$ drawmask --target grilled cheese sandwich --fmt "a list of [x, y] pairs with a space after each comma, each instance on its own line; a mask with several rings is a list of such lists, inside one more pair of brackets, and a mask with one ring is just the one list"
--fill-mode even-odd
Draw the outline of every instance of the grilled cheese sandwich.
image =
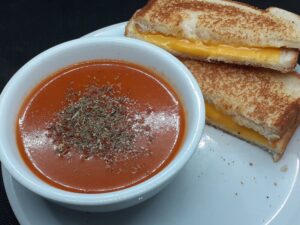
[[194, 75], [198, 82], [204, 95], [206, 107], [206, 122], [225, 131], [249, 142], [260, 146], [268, 150], [273, 156], [274, 161], [278, 161], [282, 156], [290, 139], [300, 122], [300, 75], [295, 73], [282, 74], [271, 70], [260, 68], [254, 68], [243, 66], [202, 62], [194, 60], [180, 59]]
[[236, 122], [234, 120], [231, 116], [224, 113], [216, 108], [213, 104], [209, 103], [206, 100], [205, 104], [206, 112], [206, 118], [207, 122], [211, 124], [219, 127], [222, 126], [222, 130], [223, 129], [230, 132], [230, 133], [240, 137], [250, 142], [259, 143], [260, 146], [264, 146], [268, 148], [274, 148], [275, 144], [271, 141], [270, 141], [265, 137], [257, 132], [251, 129], [244, 126], [240, 125]]
[[233, 46], [222, 44], [205, 43], [201, 41], [192, 41], [184, 39], [180, 39], [175, 37], [170, 36], [166, 36], [158, 34], [147, 34], [141, 33], [137, 31], [136, 37], [156, 45], [167, 50], [171, 52], [178, 52], [187, 56], [193, 57], [212, 58], [212, 59], [216, 58], [225, 57], [231, 61], [240, 61], [242, 60], [246, 62], [250, 61], [255, 64], [258, 64], [263, 61], [263, 62], [271, 65], [280, 63], [281, 56], [286, 50], [278, 48], [265, 48], [245, 47]]
[[[297, 63], [300, 45], [300, 18], [294, 14], [275, 8], [264, 11], [256, 9], [234, 2], [229, 2], [222, 0], [199, 0], [195, 1], [187, 0], [176, 0], [172, 1], [164, 0], [152, 0], [142, 9], [136, 12], [127, 25], [125, 34], [130, 37], [137, 38], [157, 45], [165, 49], [178, 56], [209, 61], [221, 61], [229, 63], [250, 65], [264, 67], [286, 72], [293, 71]], [[281, 18], [272, 14], [275, 10]], [[248, 27], [247, 31], [243, 27]], [[285, 33], [288, 28], [289, 33]], [[219, 25], [223, 23], [223, 27]]]

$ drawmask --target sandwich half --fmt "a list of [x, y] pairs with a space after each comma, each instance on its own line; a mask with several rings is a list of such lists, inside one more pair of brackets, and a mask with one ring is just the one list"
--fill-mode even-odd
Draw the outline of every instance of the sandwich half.
[[227, 0], [150, 0], [146, 6], [136, 12], [130, 20], [126, 28], [125, 35], [131, 37], [150, 42], [163, 48], [178, 56], [209, 61], [220, 61], [228, 63], [248, 65], [259, 67], [263, 67], [284, 72], [288, 72], [293, 71], [296, 65], [300, 47], [300, 17], [297, 15], [279, 8], [272, 7], [265, 10], [261, 10], [245, 4]]
[[206, 119], [207, 123], [247, 141], [268, 150], [272, 154], [274, 161], [278, 161], [284, 153], [287, 145], [300, 122], [300, 75], [295, 72], [284, 74], [271, 70], [267, 69], [217, 63], [210, 63], [187, 59], [180, 59], [186, 65], [196, 78], [203, 93], [206, 105]]

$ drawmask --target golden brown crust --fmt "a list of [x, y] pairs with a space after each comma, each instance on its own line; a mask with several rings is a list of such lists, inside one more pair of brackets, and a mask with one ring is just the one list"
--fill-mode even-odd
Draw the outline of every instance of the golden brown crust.
[[275, 143], [275, 148], [268, 148], [269, 151], [271, 151], [273, 158], [274, 161], [279, 161], [284, 153], [286, 149], [288, 144], [294, 133], [296, 131], [299, 124], [299, 122], [298, 122], [288, 130], [287, 131], [282, 137], [281, 139], [276, 142]]
[[230, 3], [235, 3], [237, 5], [245, 6], [253, 9], [256, 10], [263, 12], [264, 10], [261, 9], [255, 6], [253, 6], [249, 4], [241, 2], [239, 2], [231, 0], [224, 0], [222, 1], [232, 2]]
[[137, 11], [135, 16], [140, 17], [144, 16], [147, 12], [148, 11], [150, 11], [152, 7], [155, 3], [156, 0], [149, 0], [147, 4], [141, 9]]
[[[266, 69], [216, 63], [209, 63], [186, 59], [179, 59], [189, 68], [197, 80], [204, 96], [205, 100], [216, 106], [220, 110], [226, 114], [231, 115], [234, 121], [243, 126], [253, 129], [268, 139], [272, 144], [267, 145], [253, 140], [250, 142], [269, 151], [272, 154], [274, 162], [280, 160], [285, 151], [288, 144], [300, 122], [300, 75], [295, 73], [291, 73], [284, 75], [277, 72]], [[227, 129], [223, 124], [216, 124], [206, 116], [207, 123], [212, 125], [233, 135], [242, 139], [244, 138], [238, 133]]]
[[299, 113], [300, 103], [299, 105], [300, 93], [300, 76], [295, 73], [291, 73], [283, 75], [277, 72], [266, 69], [234, 65], [201, 62], [196, 60], [180, 59], [190, 70], [193, 73], [199, 84], [206, 100], [219, 107], [223, 112], [232, 116], [236, 122], [258, 132], [270, 140], [277, 140], [294, 124]]
[[272, 157], [275, 162], [279, 161], [282, 157], [286, 149], [289, 142], [297, 128], [299, 124], [299, 122], [293, 126], [277, 141], [275, 141], [273, 147], [268, 145], [263, 145], [262, 143], [258, 142], [250, 141], [243, 138], [238, 134], [240, 133], [234, 133], [221, 124], [217, 124], [207, 118], [206, 119], [206, 123], [216, 128], [224, 131], [234, 136], [251, 144], [253, 144], [262, 148], [266, 150], [270, 153], [271, 153]]
[[[279, 62], [276, 62], [272, 63], [265, 60], [261, 60], [261, 62], [254, 62], [248, 61], [241, 57], [239, 58], [233, 57], [235, 58], [222, 57], [220, 56], [216, 57], [212, 56], [208, 57], [195, 56], [191, 56], [187, 54], [182, 54], [184, 53], [173, 51], [175, 50], [168, 49], [168, 51], [175, 55], [179, 57], [183, 57], [193, 59], [211, 62], [217, 61], [229, 63], [234, 64], [247, 65], [267, 68], [279, 71], [283, 73], [292, 72], [295, 68], [297, 64], [297, 61], [299, 52], [294, 50], [287, 49], [283, 51], [282, 50], [282, 55], [280, 58]], [[130, 20], [127, 25], [125, 29], [125, 34], [126, 36], [135, 38], [143, 40], [143, 38], [140, 34], [139, 31], [140, 33], [141, 28], [139, 24], [135, 24], [133, 20]]]
[[[206, 41], [214, 41], [220, 43], [245, 46], [268, 47], [268, 46], [277, 47], [300, 48], [300, 17], [289, 12], [275, 8], [270, 8], [265, 10], [261, 10], [242, 3], [232, 1], [218, 0], [150, 0], [148, 4], [134, 15], [132, 19], [135, 23], [140, 25], [145, 32], [158, 32], [167, 35], [172, 35], [188, 39], [193, 39], [197, 38]], [[196, 29], [186, 28], [191, 27]]]

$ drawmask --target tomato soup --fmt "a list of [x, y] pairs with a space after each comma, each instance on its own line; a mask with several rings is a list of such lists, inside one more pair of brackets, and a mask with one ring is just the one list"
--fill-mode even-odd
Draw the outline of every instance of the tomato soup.
[[103, 60], [84, 62], [64, 68], [53, 74], [36, 86], [25, 100], [19, 112], [16, 129], [19, 151], [28, 167], [41, 179], [51, 185], [61, 189], [75, 192], [92, 193], [109, 192], [126, 188], [139, 183], [153, 176], [164, 168], [176, 155], [183, 141], [185, 129], [185, 117], [183, 107], [178, 96], [171, 86], [154, 72], [141, 66], [121, 61]]

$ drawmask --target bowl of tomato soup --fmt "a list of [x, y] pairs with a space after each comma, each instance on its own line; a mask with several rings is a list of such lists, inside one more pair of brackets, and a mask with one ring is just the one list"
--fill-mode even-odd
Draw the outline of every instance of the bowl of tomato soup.
[[48, 199], [72, 208], [87, 211], [110, 211], [129, 207], [145, 200], [157, 193], [172, 180], [188, 161], [197, 147], [204, 129], [205, 111], [202, 94], [193, 76], [180, 61], [165, 51], [148, 43], [127, 38], [90, 38], [75, 40], [58, 45], [38, 55], [22, 67], [7, 84], [0, 96], [0, 117], [3, 118], [0, 124], [0, 155], [1, 161], [15, 179], [30, 190]]

